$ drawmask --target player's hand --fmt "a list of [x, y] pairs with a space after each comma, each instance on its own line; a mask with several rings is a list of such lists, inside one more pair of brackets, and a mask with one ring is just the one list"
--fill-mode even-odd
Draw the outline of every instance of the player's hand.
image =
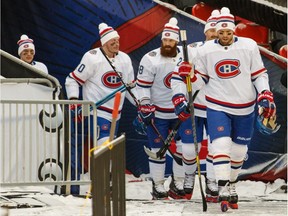
[[147, 135], [147, 128], [145, 124], [142, 120], [140, 116], [138, 114], [137, 117], [134, 119], [133, 124], [134, 128], [135, 126], [135, 130], [138, 134], [143, 135]]
[[138, 109], [140, 118], [141, 118], [143, 122], [147, 125], [149, 125], [150, 124], [152, 119], [154, 119], [155, 115], [155, 111], [156, 109], [154, 105], [150, 104], [146, 104], [144, 105], [140, 105]]
[[258, 104], [258, 114], [264, 116], [262, 117], [267, 118], [274, 117], [276, 113], [276, 106], [274, 102], [273, 92], [266, 90], [258, 94], [257, 100]]
[[190, 76], [190, 72], [192, 71], [192, 67], [190, 63], [185, 61], [184, 61], [180, 64], [178, 72], [179, 76], [184, 80], [182, 81], [186, 81], [186, 77], [189, 76]]
[[76, 122], [78, 122], [78, 123], [82, 121], [82, 113], [81, 104], [70, 104], [69, 109], [71, 113], [71, 119]]
[[175, 107], [175, 113], [181, 121], [184, 121], [190, 117], [190, 112], [188, 110], [188, 106], [187, 101], [184, 95], [185, 94], [177, 94], [172, 97], [172, 101]]

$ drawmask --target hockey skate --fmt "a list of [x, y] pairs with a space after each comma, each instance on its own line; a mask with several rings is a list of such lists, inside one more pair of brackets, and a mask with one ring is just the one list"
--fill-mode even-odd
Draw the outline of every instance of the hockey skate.
[[172, 174], [171, 184], [170, 182], [169, 188], [170, 188], [168, 192], [168, 194], [171, 198], [176, 199], [184, 199], [186, 198], [185, 193], [183, 188], [183, 184], [184, 180], [183, 178], [174, 178]]
[[218, 197], [219, 195], [218, 190], [218, 186], [216, 182], [216, 180], [214, 180], [208, 179], [206, 176], [206, 191], [205, 189], [206, 195], [206, 201], [209, 202], [217, 203], [218, 201]]
[[238, 195], [236, 191], [236, 182], [230, 182], [229, 186], [230, 198], [229, 207], [233, 209], [238, 209]]
[[153, 201], [154, 200], [168, 200], [168, 194], [164, 187], [164, 181], [156, 182], [152, 181], [152, 193], [151, 193]]
[[219, 200], [221, 207], [222, 212], [226, 212], [228, 209], [230, 205], [229, 206], [230, 200], [230, 195], [228, 187], [229, 181], [219, 180], [218, 182], [219, 196]]
[[184, 186], [185, 195], [187, 200], [190, 200], [192, 197], [194, 187], [195, 179], [195, 173], [191, 174], [189, 174], [185, 173]]

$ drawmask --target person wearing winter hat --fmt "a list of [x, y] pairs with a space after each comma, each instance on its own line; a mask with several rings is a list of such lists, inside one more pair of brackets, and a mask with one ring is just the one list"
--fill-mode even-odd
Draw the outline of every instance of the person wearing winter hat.
[[47, 74], [48, 74], [48, 70], [46, 65], [40, 62], [36, 61], [34, 61], [35, 51], [35, 47], [32, 39], [27, 36], [25, 34], [21, 36], [17, 43], [19, 47], [18, 48], [18, 54], [20, 57], [20, 59], [34, 67]]
[[[274, 100], [273, 94], [270, 90], [267, 70], [264, 65], [256, 42], [249, 38], [234, 36], [234, 19], [228, 8], [222, 8], [218, 17], [216, 26], [218, 39], [205, 42], [205, 45], [198, 49], [197, 62], [195, 66], [195, 73], [191, 74], [194, 90], [198, 90], [205, 85], [205, 94], [207, 109], [207, 120], [210, 140], [213, 147], [212, 158], [215, 177], [218, 184], [220, 205], [223, 212], [229, 209], [238, 209], [238, 195], [236, 189], [236, 183], [250, 144], [252, 138], [256, 113], [255, 114], [256, 97], [258, 108], [258, 118], [267, 120], [261, 122], [261, 125], [269, 127], [267, 123], [271, 120], [274, 122], [276, 117], [276, 106]], [[187, 66], [178, 71], [179, 76], [185, 76], [191, 72], [192, 68]], [[172, 90], [175, 87], [172, 81], [171, 83]]]
[[224, 46], [231, 45], [233, 42], [233, 37], [235, 28], [234, 17], [230, 12], [229, 8], [225, 7], [224, 6], [221, 10], [221, 14], [217, 17], [216, 29], [219, 40], [219, 43]]
[[[158, 135], [155, 131], [153, 123], [165, 140], [168, 135], [169, 131], [173, 128], [177, 121], [177, 116], [175, 113], [175, 108], [171, 100], [173, 93], [170, 87], [171, 77], [175, 67], [183, 58], [182, 46], [177, 46], [179, 39], [179, 33], [178, 20], [173, 16], [164, 27], [161, 36], [161, 47], [150, 51], [143, 56], [140, 62], [137, 76], [136, 87], [140, 103], [137, 116], [133, 123], [135, 125], [139, 124], [139, 121], [144, 122], [147, 127], [147, 137], [150, 148], [152, 152], [157, 152], [163, 144], [159, 139]], [[152, 180], [152, 195], [153, 199], [168, 199], [169, 196], [175, 199], [191, 199], [190, 191], [187, 198], [184, 188], [184, 180], [185, 176], [183, 168], [180, 164], [182, 163], [182, 143], [180, 139], [176, 145], [176, 152], [173, 156], [173, 163], [172, 168], [173, 172], [168, 192], [164, 186], [165, 179], [164, 177], [166, 160], [165, 157], [161, 158], [155, 158], [149, 157], [149, 167]], [[186, 172], [193, 172], [197, 169], [193, 160], [195, 157], [190, 158], [189, 153], [183, 151], [183, 155], [185, 166]], [[194, 148], [188, 145], [186, 149], [193, 151]], [[187, 115], [184, 111], [183, 116]], [[193, 144], [187, 142], [186, 144]]]
[[206, 41], [213, 39], [216, 39], [217, 37], [217, 33], [216, 28], [217, 18], [220, 14], [219, 10], [213, 10], [210, 17], [207, 20], [204, 28], [204, 32], [206, 39]]
[[[110, 94], [123, 85], [123, 82], [130, 85], [134, 80], [134, 73], [130, 57], [125, 53], [119, 50], [120, 45], [119, 40], [120, 37], [116, 30], [104, 23], [98, 25], [100, 39], [102, 46], [87, 51], [83, 56], [79, 64], [66, 78], [65, 85], [68, 99], [78, 100], [79, 98], [83, 98], [83, 100], [97, 102], [101, 100], [105, 97]], [[99, 146], [109, 139], [110, 130], [112, 118], [112, 113], [115, 100], [111, 99], [97, 108], [97, 125], [99, 129], [99, 136], [96, 144]], [[71, 138], [71, 153], [72, 160], [71, 165], [71, 173], [72, 179], [79, 179], [81, 169], [79, 169], [80, 158], [76, 159], [75, 157], [76, 147], [76, 135], [74, 134]], [[133, 100], [127, 91], [122, 93], [122, 97], [119, 108], [119, 112], [115, 134], [117, 134], [118, 127], [125, 96], [127, 97], [130, 102], [134, 104]], [[77, 185], [71, 187], [71, 191], [74, 195], [79, 193], [79, 186]], [[70, 108], [71, 112], [76, 113], [78, 104], [73, 104]], [[82, 144], [78, 142], [78, 156], [80, 157], [82, 152], [81, 147], [79, 148]], [[91, 132], [93, 135], [93, 118], [90, 118]], [[77, 124], [77, 120], [82, 120], [82, 118], [76, 118], [71, 124]], [[79, 95], [79, 88], [82, 86], [82, 96]], [[81, 124], [78, 124], [79, 128], [77, 132], [81, 132]], [[135, 89], [130, 90], [136, 95]], [[76, 168], [78, 165], [78, 173], [76, 173]], [[89, 124], [85, 122], [86, 127]], [[79, 164], [75, 164], [77, 160]]]
[[[205, 169], [201, 169], [201, 173], [205, 175], [206, 191], [205, 189], [206, 195], [206, 202], [218, 202], [218, 186], [215, 177], [212, 160], [212, 146], [209, 142], [209, 131], [207, 125], [206, 105], [205, 94], [205, 88], [202, 88], [198, 93], [196, 98], [194, 100], [194, 111], [196, 128], [198, 144], [200, 146], [206, 138], [208, 141], [208, 153], [206, 156], [206, 173]], [[198, 51], [207, 41], [217, 39], [216, 25], [217, 21], [217, 17], [219, 16], [220, 12], [219, 10], [213, 10], [210, 17], [207, 20], [204, 29], [205, 41], [194, 42], [194, 43], [188, 45], [192, 48], [189, 51], [197, 54]], [[195, 173], [193, 176], [193, 183], [195, 180]]]

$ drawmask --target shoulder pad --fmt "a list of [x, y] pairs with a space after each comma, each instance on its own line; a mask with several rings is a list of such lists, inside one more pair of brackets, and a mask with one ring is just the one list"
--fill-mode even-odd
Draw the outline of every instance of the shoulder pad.
[[90, 50], [89, 53], [93, 55], [96, 55], [97, 54], [97, 50], [93, 49], [94, 50]]
[[153, 57], [156, 56], [157, 53], [155, 51], [151, 51], [151, 53], [150, 51], [148, 55]]

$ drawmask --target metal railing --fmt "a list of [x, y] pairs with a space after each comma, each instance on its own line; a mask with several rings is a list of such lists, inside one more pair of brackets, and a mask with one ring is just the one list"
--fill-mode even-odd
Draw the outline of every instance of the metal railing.
[[[91, 148], [96, 147], [97, 135], [96, 106], [92, 102], [86, 101], [60, 100], [1, 100], [0, 109], [0, 138], [1, 142], [0, 151], [0, 186], [4, 186], [55, 185], [67, 186], [72, 185], [90, 184], [91, 180], [81, 180], [81, 176], [90, 170], [89, 152]], [[80, 104], [75, 111], [70, 111], [71, 104]], [[78, 116], [79, 112], [83, 114]], [[71, 175], [74, 171], [75, 175]]]

